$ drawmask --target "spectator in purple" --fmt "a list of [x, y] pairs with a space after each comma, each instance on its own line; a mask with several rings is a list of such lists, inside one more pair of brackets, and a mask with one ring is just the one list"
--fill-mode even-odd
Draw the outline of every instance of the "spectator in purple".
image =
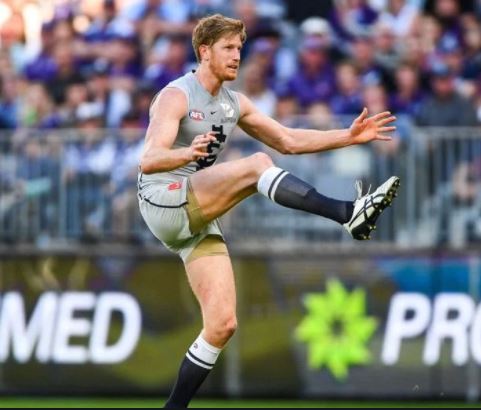
[[305, 107], [315, 102], [329, 102], [335, 91], [335, 75], [334, 70], [329, 60], [328, 53], [325, 43], [315, 36], [307, 36], [301, 41], [299, 56], [299, 66], [298, 70], [289, 81], [288, 85], [297, 98], [301, 106]]
[[434, 14], [437, 19], [440, 23], [442, 27], [443, 37], [455, 37], [460, 43], [462, 39], [461, 10], [460, 3], [458, 0], [435, 0], [434, 9]]
[[393, 88], [393, 81], [389, 72], [381, 67], [375, 60], [375, 53], [376, 51], [372, 37], [368, 36], [360, 36], [354, 40], [352, 44], [351, 55], [352, 60], [356, 66], [361, 77], [362, 82], [364, 85], [385, 84], [389, 90]]
[[25, 67], [24, 74], [27, 79], [34, 81], [46, 81], [52, 78], [55, 72], [55, 65], [52, 53], [55, 43], [53, 31], [56, 23], [54, 22], [50, 22], [42, 25], [41, 34], [41, 39], [42, 49], [37, 57]]
[[338, 115], [344, 115], [355, 114], [361, 111], [363, 107], [362, 105], [361, 84], [359, 73], [353, 63], [345, 61], [336, 67], [336, 76], [337, 92], [331, 100], [331, 105], [333, 112]]
[[75, 67], [75, 71], [79, 70], [84, 60], [90, 57], [93, 52], [75, 32], [72, 21], [68, 19], [63, 19], [52, 22], [51, 27], [51, 33], [46, 32], [43, 38], [47, 40], [47, 44], [35, 61], [28, 65], [25, 71], [27, 78], [33, 80], [46, 81], [50, 81], [54, 79], [59, 75], [59, 71], [63, 71], [65, 62], [65, 52], [62, 53], [61, 61], [57, 61], [60, 57], [56, 55], [57, 49], [63, 46], [68, 48], [69, 58], [73, 60]]
[[54, 69], [47, 81], [47, 87], [53, 98], [57, 104], [63, 104], [65, 100], [65, 93], [67, 88], [70, 84], [82, 82], [83, 81], [83, 77], [80, 73], [73, 54], [71, 44], [64, 42], [55, 45], [53, 52]]
[[157, 90], [161, 90], [163, 88], [170, 82], [185, 74], [188, 70], [189, 66], [188, 58], [189, 54], [189, 47], [186, 38], [183, 36], [171, 36], [168, 47], [160, 62], [151, 65], [146, 68], [144, 75], [144, 79], [150, 82]]
[[456, 77], [461, 78], [463, 74], [464, 62], [464, 58], [462, 46], [456, 38], [457, 37], [443, 37], [438, 47], [438, 51], [437, 55], [439, 59], [448, 66], [450, 70]]
[[109, 69], [109, 74], [114, 77], [122, 77], [139, 78], [142, 74], [142, 62], [137, 37], [134, 32], [127, 32], [125, 33], [116, 33], [114, 37], [108, 42], [107, 58], [110, 64]]
[[391, 110], [397, 114], [405, 114], [413, 116], [417, 115], [424, 95], [420, 86], [420, 76], [418, 68], [413, 65], [405, 63], [398, 68], [395, 73], [395, 79], [396, 89], [394, 93], [392, 93], [390, 100]]
[[90, 43], [109, 41], [117, 29], [115, 27], [117, 12], [116, 4], [115, 0], [103, 0], [102, 3], [101, 14], [94, 19], [88, 28], [84, 33], [83, 36], [86, 41]]
[[369, 34], [372, 26], [376, 21], [378, 17], [378, 13], [372, 8], [368, 4], [367, 0], [335, 0], [334, 2], [335, 6], [331, 12], [329, 20], [338, 38], [343, 42], [347, 42], [352, 41], [356, 36]]

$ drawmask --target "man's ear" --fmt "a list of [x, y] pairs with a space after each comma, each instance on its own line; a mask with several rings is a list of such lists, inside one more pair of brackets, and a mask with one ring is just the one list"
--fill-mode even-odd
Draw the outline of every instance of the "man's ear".
[[199, 52], [201, 59], [201, 61], [206, 60], [204, 61], [209, 61], [210, 57], [210, 46], [204, 44], [199, 46]]

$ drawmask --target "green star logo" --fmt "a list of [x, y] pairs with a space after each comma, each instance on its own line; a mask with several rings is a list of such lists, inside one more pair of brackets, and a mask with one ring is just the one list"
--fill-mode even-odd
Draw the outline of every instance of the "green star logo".
[[296, 338], [300, 341], [305, 342], [308, 347], [308, 366], [314, 369], [319, 369], [325, 366], [337, 380], [343, 381], [347, 378], [349, 369], [352, 365], [365, 365], [371, 362], [371, 355], [366, 346], [377, 328], [376, 319], [366, 316], [366, 298], [365, 291], [361, 289], [356, 289], [350, 294], [338, 280], [330, 280], [327, 284], [327, 293], [315, 293], [307, 294], [303, 301], [308, 313], [296, 329]]

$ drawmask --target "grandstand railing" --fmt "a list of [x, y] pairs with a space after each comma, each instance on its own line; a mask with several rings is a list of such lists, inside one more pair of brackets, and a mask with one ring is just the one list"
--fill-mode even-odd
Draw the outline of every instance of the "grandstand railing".
[[[157, 241], [145, 226], [138, 211], [136, 192], [137, 166], [143, 143], [143, 130], [19, 130], [0, 133], [0, 246], [29, 245], [42, 249], [53, 249], [82, 244], [135, 244], [141, 247], [157, 246]], [[354, 181], [361, 179], [366, 190], [372, 183], [373, 189], [391, 175], [401, 176], [402, 185], [395, 205], [382, 216], [372, 240], [367, 246], [378, 247], [393, 245], [407, 249], [443, 246], [459, 248], [481, 240], [481, 128], [416, 128], [410, 125], [403, 125], [400, 139], [392, 143], [376, 143], [316, 154], [296, 156], [282, 156], [240, 133], [233, 136], [221, 159], [225, 161], [263, 150], [269, 153], [277, 164], [309, 182], [325, 194], [342, 199], [355, 199]], [[337, 224], [319, 217], [275, 205], [257, 194], [235, 208], [222, 218], [225, 234], [234, 249], [281, 251], [285, 249], [328, 246], [339, 248], [357, 246]]]

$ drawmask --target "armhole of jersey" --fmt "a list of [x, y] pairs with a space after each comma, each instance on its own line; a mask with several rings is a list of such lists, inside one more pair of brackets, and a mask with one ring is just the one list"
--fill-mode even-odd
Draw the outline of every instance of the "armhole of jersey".
[[163, 89], [156, 94], [152, 100], [152, 101], [149, 108], [149, 117], [153, 116], [152, 115], [152, 109], [155, 102], [159, 96], [162, 91], [167, 88], [174, 88], [182, 91], [186, 97], [187, 101], [187, 108], [186, 115], [188, 115], [190, 108], [190, 101], [188, 92], [184, 89], [180, 87], [171, 85], [168, 85]]
[[186, 97], [187, 103], [187, 110], [185, 114], [187, 116], [190, 110], [190, 105], [191, 107], [190, 100], [190, 96], [188, 92], [185, 88], [179, 86], [173, 85], [168, 85], [168, 86], [164, 88], [174, 88], [179, 90], [183, 92]]
[[237, 107], [238, 115], [238, 119], [240, 119], [242, 114], [241, 111], [240, 101], [239, 97], [239, 93], [236, 91], [232, 91], [232, 93], [234, 97]]

